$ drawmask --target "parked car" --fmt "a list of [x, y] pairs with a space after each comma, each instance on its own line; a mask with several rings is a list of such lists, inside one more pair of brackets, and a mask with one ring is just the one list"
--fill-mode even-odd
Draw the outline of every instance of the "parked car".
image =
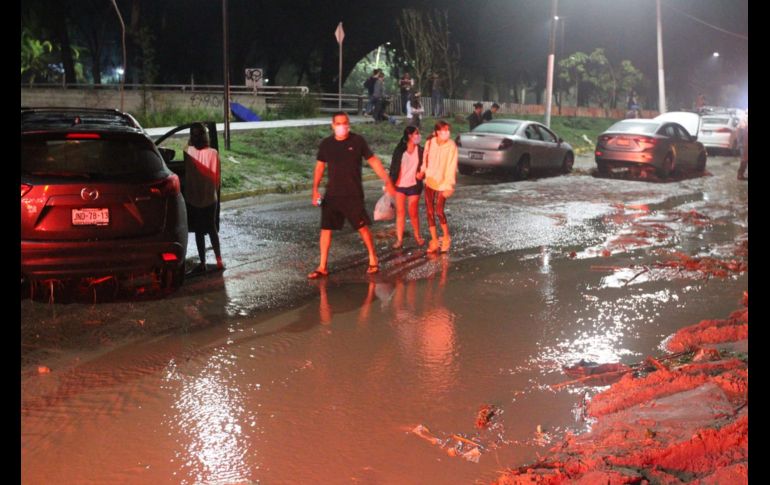
[[[679, 123], [665, 120], [665, 114], [655, 119], [629, 119], [620, 121], [614, 124], [599, 136], [595, 150], [595, 159], [599, 173], [605, 175], [614, 172], [627, 171], [632, 168], [653, 168], [661, 178], [666, 178], [674, 171], [680, 168], [691, 169], [700, 172], [706, 169], [707, 153], [705, 147]], [[697, 127], [697, 120], [690, 119], [690, 124], [695, 121]], [[697, 117], [697, 113], [686, 113]]]
[[132, 116], [119, 111], [75, 108], [47, 109], [21, 108], [21, 282], [54, 279], [60, 280], [154, 274], [164, 289], [178, 288], [183, 283], [188, 237], [186, 211], [179, 176], [168, 168], [163, 157], [173, 159], [173, 150], [160, 151]]
[[728, 151], [733, 155], [737, 155], [739, 147], [738, 136], [738, 127], [740, 119], [735, 112], [723, 111], [717, 111], [706, 114], [703, 114], [701, 118], [701, 129], [698, 138], [710, 152], [720, 150]]
[[574, 151], [570, 145], [548, 128], [537, 122], [525, 120], [501, 119], [481, 124], [469, 132], [459, 135], [456, 139], [458, 150], [458, 166], [461, 174], [471, 174], [477, 169], [501, 169], [514, 174], [518, 179], [527, 179], [532, 170], [547, 169], [558, 169], [567, 174], [571, 171], [574, 163]]

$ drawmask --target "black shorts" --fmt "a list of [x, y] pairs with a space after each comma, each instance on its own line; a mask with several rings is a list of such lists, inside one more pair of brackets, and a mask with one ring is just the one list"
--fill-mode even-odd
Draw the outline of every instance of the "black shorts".
[[418, 184], [408, 187], [401, 187], [397, 186], [396, 191], [403, 194], [407, 196], [411, 196], [420, 195], [422, 191], [422, 186]]
[[342, 229], [344, 225], [344, 221], [347, 219], [353, 228], [357, 230], [364, 226], [371, 225], [371, 220], [365, 208], [363, 199], [356, 196], [329, 196], [324, 198], [321, 208], [321, 229], [338, 230]]

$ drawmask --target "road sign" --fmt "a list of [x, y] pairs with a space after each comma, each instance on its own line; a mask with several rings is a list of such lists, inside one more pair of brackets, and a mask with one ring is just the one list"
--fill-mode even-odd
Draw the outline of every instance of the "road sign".
[[337, 27], [335, 31], [335, 36], [338, 43], [338, 44], [342, 44], [345, 34], [343, 29], [342, 22], [340, 22]]

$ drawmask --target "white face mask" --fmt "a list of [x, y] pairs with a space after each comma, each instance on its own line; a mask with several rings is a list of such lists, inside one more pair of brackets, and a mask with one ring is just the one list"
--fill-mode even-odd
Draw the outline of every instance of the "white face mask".
[[421, 135], [417, 134], [412, 137], [412, 142], [416, 145], [418, 145], [420, 143], [421, 139]]
[[348, 134], [350, 129], [349, 125], [336, 125], [332, 128], [334, 129], [335, 137], [340, 138], [345, 138]]
[[448, 141], [451, 135], [451, 133], [447, 130], [442, 130], [438, 132], [438, 136], [439, 140], [444, 141]]

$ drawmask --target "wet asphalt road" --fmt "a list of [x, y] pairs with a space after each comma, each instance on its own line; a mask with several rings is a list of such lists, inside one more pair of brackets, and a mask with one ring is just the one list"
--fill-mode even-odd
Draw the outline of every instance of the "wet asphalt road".
[[[125, 338], [139, 338], [221, 324], [228, 320], [294, 307], [317, 295], [317, 288], [304, 278], [317, 265], [320, 210], [310, 205], [309, 193], [263, 195], [224, 203], [220, 236], [227, 270], [189, 278], [180, 290], [164, 298], [147, 286], [120, 290], [116, 299], [114, 288], [57, 300], [54, 294], [54, 303], [26, 298], [21, 301], [22, 363], [35, 365], [39, 360], [73, 350], [99, 350], [100, 346], [113, 345]], [[735, 180], [738, 159], [731, 157], [710, 157], [706, 176], [680, 176], [669, 182], [595, 178], [592, 158], [584, 156], [577, 159], [573, 173], [568, 176], [543, 174], [530, 181], [512, 181], [492, 174], [458, 175], [457, 193], [446, 205], [453, 237], [451, 263], [519, 250], [545, 248], [564, 256], [575, 251], [581, 257], [595, 257], [629, 221], [607, 221], [623, 205], [645, 205], [653, 210], [696, 210], [748, 231], [748, 183]], [[405, 263], [424, 257], [424, 252], [415, 248], [408, 223], [403, 252], [389, 249], [395, 237], [393, 221], [375, 223], [372, 228], [381, 262], [381, 272], [374, 280], [382, 282], [404, 277], [411, 279], [425, 278], [427, 269]], [[330, 282], [335, 285], [370, 281], [365, 274], [367, 255], [357, 234], [347, 227], [334, 235], [330, 257]], [[686, 244], [678, 249], [696, 255], [698, 241], [674, 235], [651, 246], [668, 247]], [[366, 202], [371, 211], [381, 192], [380, 181], [365, 182]], [[198, 261], [193, 238], [189, 238], [188, 268]], [[213, 253], [208, 249], [209, 267], [213, 268]], [[427, 226], [422, 220], [422, 235], [427, 238]], [[615, 247], [613, 253], [628, 252]]]
[[[681, 176], [667, 182], [595, 178], [591, 159], [579, 157], [573, 174], [513, 182], [491, 175], [459, 176], [457, 192], [446, 206], [454, 240], [449, 255], [428, 256], [407, 238], [403, 251], [389, 249], [394, 237], [393, 222], [373, 224], [382, 270], [374, 277], [365, 276], [367, 257], [357, 234], [348, 228], [334, 235], [328, 280], [310, 283], [304, 276], [317, 265], [319, 210], [310, 205], [310, 194], [268, 195], [223, 204], [221, 239], [227, 270], [189, 278], [178, 292], [163, 298], [141, 284], [114, 294], [110, 287], [67, 300], [21, 300], [22, 358], [22, 483], [44, 483], [52, 477], [63, 483], [424, 483], [489, 483], [501, 468], [530, 463], [567, 432], [581, 432], [587, 424], [576, 417], [584, 397], [597, 388], [573, 388], [553, 393], [547, 385], [565, 380], [560, 368], [581, 360], [633, 363], [658, 352], [660, 342], [677, 329], [705, 318], [722, 318], [738, 306], [748, 273], [711, 277], [658, 265], [684, 255], [743, 261], [748, 232], [748, 185], [735, 179], [736, 158], [714, 157], [703, 176]], [[478, 463], [463, 461], [411, 432], [419, 423], [441, 440], [457, 432], [485, 445]], [[499, 406], [500, 418], [487, 432], [474, 431], [475, 413], [482, 402]], [[367, 206], [372, 208], [381, 191], [379, 182], [366, 182]], [[194, 265], [198, 257], [191, 241], [187, 263]], [[540, 423], [550, 438], [532, 436]]]

